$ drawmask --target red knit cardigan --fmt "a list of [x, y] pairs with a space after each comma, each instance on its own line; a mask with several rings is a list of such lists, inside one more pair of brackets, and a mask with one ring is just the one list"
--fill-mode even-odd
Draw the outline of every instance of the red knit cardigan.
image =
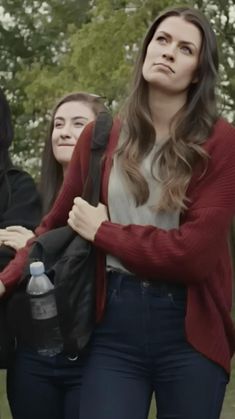
[[[97, 248], [97, 321], [101, 318], [104, 309], [105, 299], [105, 254], [109, 253], [120, 259], [127, 269], [139, 276], [148, 277], [156, 281], [164, 279], [185, 284], [188, 290], [185, 324], [186, 335], [189, 343], [208, 358], [222, 366], [226, 371], [230, 372], [230, 361], [235, 349], [235, 331], [230, 314], [232, 302], [232, 274], [228, 239], [230, 226], [235, 210], [235, 128], [220, 118], [215, 125], [211, 135], [203, 145], [209, 156], [206, 173], [202, 175], [202, 165], [198, 164], [195, 168], [187, 192], [188, 208], [181, 217], [179, 228], [166, 231], [152, 226], [130, 225], [125, 226], [108, 221], [102, 223], [96, 235], [94, 244]], [[84, 130], [77, 145], [62, 189], [52, 209], [35, 232], [39, 235], [49, 230], [66, 224], [74, 197], [81, 195], [88, 168], [90, 142], [93, 122]], [[121, 123], [116, 119], [112, 129], [103, 166], [101, 202], [107, 205], [108, 184], [112, 161], [112, 156], [117, 144]], [[10, 289], [19, 279], [27, 259], [29, 245], [18, 252], [16, 257], [0, 275], [0, 279]]]

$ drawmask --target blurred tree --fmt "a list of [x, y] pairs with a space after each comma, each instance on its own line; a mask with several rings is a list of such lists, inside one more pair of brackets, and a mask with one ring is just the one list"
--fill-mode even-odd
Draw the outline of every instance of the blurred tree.
[[212, 24], [217, 35], [220, 57], [220, 77], [218, 85], [219, 95], [223, 113], [231, 122], [235, 122], [235, 110], [234, 106], [235, 102], [235, 64], [234, 60], [235, 52], [235, 7], [234, 0], [214, 0], [210, 1], [202, 0], [197, 1], [190, 1], [191, 5], [196, 6], [207, 15]]
[[[182, 4], [180, 0], [94, 0], [90, 1], [66, 0], [61, 1], [51, 0], [41, 3], [31, 0], [2, 0], [3, 5], [14, 21], [14, 25], [9, 23], [8, 32], [12, 38], [5, 50], [4, 62], [6, 75], [11, 70], [11, 77], [5, 77], [4, 82], [12, 96], [15, 113], [18, 121], [17, 130], [17, 137], [19, 141], [14, 144], [18, 156], [26, 158], [33, 156], [38, 157], [38, 148], [40, 148], [45, 135], [46, 118], [50, 109], [56, 98], [67, 92], [74, 90], [86, 90], [105, 96], [109, 105], [114, 109], [118, 107], [127, 93], [129, 81], [139, 44], [148, 25], [161, 10], [170, 5]], [[221, 73], [219, 87], [219, 94], [222, 98], [224, 114], [235, 121], [234, 103], [235, 95], [234, 55], [235, 41], [234, 25], [235, 19], [235, 7], [232, 0], [197, 0], [184, 2], [202, 10], [210, 19], [217, 33], [221, 54]], [[4, 28], [2, 33], [8, 38]]]
[[125, 97], [128, 86], [129, 77], [140, 41], [149, 23], [158, 11], [170, 4], [170, 0], [150, 1], [137, 0], [133, 2], [113, 0], [93, 0], [85, 22], [79, 30], [72, 22], [68, 27], [69, 36], [67, 41], [65, 53], [60, 53], [57, 57], [56, 63], [43, 63], [37, 59], [29, 65], [25, 63], [17, 74], [17, 79], [20, 85], [24, 87], [25, 97], [23, 103], [26, 116], [33, 112], [34, 124], [30, 125], [28, 131], [38, 145], [43, 137], [42, 132], [45, 122], [45, 116], [57, 97], [69, 91], [76, 90], [87, 90], [105, 96], [108, 104], [114, 107]]
[[74, 28], [78, 28], [86, 21], [87, 17], [86, 13], [90, 6], [88, 0], [48, 0], [43, 2], [32, 0], [1, 0], [0, 25], [0, 52], [1, 56], [0, 73], [0, 83], [7, 93], [10, 100], [15, 124], [15, 137], [14, 150], [19, 159], [20, 155], [23, 161], [26, 157], [38, 155], [38, 143], [33, 135], [34, 127], [38, 125], [38, 116], [35, 112], [35, 104], [38, 98], [32, 97], [30, 107], [25, 107], [26, 91], [29, 81], [25, 78], [18, 77], [25, 68], [30, 69], [37, 63], [41, 67], [49, 65], [52, 69], [57, 67], [57, 63], [61, 54], [65, 54], [68, 48], [67, 41], [68, 27], [72, 24]]

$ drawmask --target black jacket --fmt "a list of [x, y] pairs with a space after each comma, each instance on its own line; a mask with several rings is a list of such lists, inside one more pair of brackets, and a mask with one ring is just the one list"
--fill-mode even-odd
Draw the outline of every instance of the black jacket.
[[[29, 229], [34, 230], [36, 226], [40, 223], [41, 215], [41, 206], [40, 197], [35, 184], [33, 180], [29, 174], [17, 168], [10, 168], [7, 172], [1, 175], [0, 180], [0, 228], [4, 228], [13, 225], [20, 225]], [[2, 271], [15, 254], [15, 250], [2, 244], [0, 247], [0, 271]]]
[[[0, 175], [0, 228], [4, 228], [13, 225], [20, 225], [32, 230], [39, 224], [41, 216], [41, 204], [39, 194], [35, 184], [30, 175], [23, 171], [15, 168], [11, 168]], [[0, 368], [6, 368], [8, 363], [8, 359], [13, 348], [13, 342], [11, 338], [11, 334], [7, 320], [7, 310], [8, 300], [4, 295], [0, 300]], [[0, 245], [0, 272], [4, 269], [12, 258], [15, 256], [15, 250], [5, 245]]]

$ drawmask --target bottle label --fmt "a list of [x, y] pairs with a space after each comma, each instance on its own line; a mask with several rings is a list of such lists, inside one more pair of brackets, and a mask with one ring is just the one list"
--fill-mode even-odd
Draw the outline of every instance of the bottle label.
[[42, 320], [51, 318], [56, 316], [57, 315], [57, 311], [56, 302], [53, 294], [47, 294], [49, 295], [44, 295], [41, 297], [31, 298], [31, 305], [32, 317], [33, 319]]

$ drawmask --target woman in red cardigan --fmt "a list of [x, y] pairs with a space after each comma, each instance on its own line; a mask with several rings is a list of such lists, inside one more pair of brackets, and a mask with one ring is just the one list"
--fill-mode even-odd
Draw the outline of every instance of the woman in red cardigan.
[[[219, 419], [229, 372], [230, 362], [235, 346], [235, 334], [230, 314], [232, 299], [232, 277], [228, 240], [230, 224], [235, 211], [235, 128], [218, 117], [215, 94], [218, 59], [215, 35], [209, 23], [197, 10], [189, 8], [175, 8], [164, 12], [153, 22], [146, 35], [136, 64], [133, 87], [120, 122], [116, 119], [111, 133], [104, 163], [101, 202], [95, 209], [80, 198], [87, 173], [92, 124], [85, 129], [76, 148], [61, 192], [51, 211], [37, 230], [37, 235], [67, 223], [78, 233], [93, 243], [97, 251], [97, 325], [90, 345], [82, 391], [79, 419], [147, 419], [152, 392], [155, 394], [159, 419]], [[26, 247], [0, 276], [3, 290], [12, 287], [20, 277], [28, 252]]]

